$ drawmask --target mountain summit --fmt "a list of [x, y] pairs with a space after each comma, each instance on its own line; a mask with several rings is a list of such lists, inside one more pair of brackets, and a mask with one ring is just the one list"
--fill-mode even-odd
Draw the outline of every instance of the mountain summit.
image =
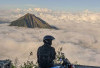
[[14, 21], [11, 22], [10, 26], [17, 26], [22, 27], [35, 28], [47, 28], [51, 29], [52, 27], [50, 25], [40, 18], [35, 16], [34, 14], [27, 13], [27, 14]]

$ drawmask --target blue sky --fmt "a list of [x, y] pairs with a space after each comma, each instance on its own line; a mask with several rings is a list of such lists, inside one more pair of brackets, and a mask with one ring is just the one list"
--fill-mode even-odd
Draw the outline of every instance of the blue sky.
[[55, 10], [66, 10], [75, 11], [79, 11], [87, 9], [94, 11], [100, 11], [100, 0], [0, 0], [0, 9], [11, 9], [20, 8], [24, 9], [29, 8], [47, 8]]

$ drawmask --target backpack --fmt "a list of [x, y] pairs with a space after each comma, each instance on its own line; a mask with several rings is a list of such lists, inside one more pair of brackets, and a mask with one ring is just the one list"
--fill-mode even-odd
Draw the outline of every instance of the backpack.
[[48, 51], [42, 50], [41, 50], [38, 55], [39, 65], [39, 66], [43, 68], [47, 68], [51, 66], [52, 65], [52, 61], [53, 61], [51, 57], [51, 51], [47, 50]]

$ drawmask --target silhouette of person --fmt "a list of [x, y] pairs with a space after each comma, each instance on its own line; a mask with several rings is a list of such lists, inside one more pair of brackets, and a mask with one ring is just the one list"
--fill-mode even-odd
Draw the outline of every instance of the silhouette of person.
[[56, 55], [55, 48], [51, 47], [52, 43], [52, 40], [56, 39], [52, 36], [48, 35], [46, 36], [45, 36], [43, 40], [44, 44], [44, 45], [39, 47], [37, 53], [37, 61], [40, 68], [48, 68], [53, 66], [54, 64], [53, 60], [54, 60]]

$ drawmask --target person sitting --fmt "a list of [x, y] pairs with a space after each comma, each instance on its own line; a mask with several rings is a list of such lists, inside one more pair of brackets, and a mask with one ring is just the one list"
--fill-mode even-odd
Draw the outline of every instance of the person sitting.
[[49, 68], [53, 66], [54, 64], [53, 60], [54, 60], [56, 55], [55, 48], [50, 46], [52, 45], [52, 40], [56, 39], [52, 36], [48, 35], [46, 35], [43, 39], [44, 45], [39, 47], [37, 51], [37, 61], [40, 68]]

